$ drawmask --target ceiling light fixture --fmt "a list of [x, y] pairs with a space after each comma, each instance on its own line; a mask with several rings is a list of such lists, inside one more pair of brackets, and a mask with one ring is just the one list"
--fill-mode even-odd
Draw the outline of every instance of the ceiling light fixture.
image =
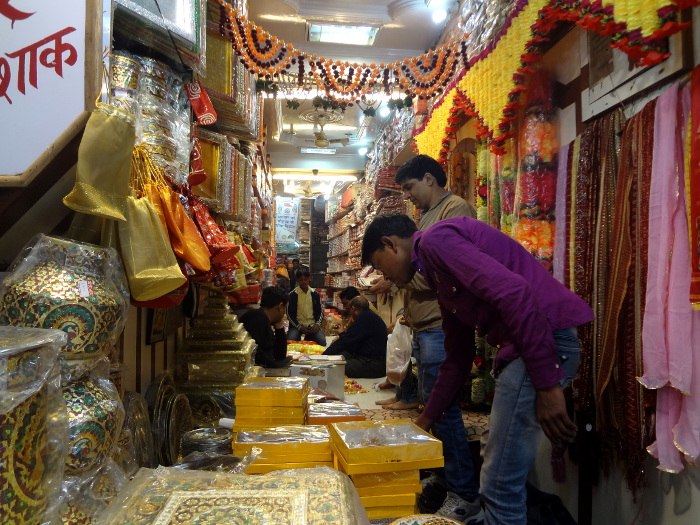
[[298, 181], [330, 182], [357, 182], [357, 175], [334, 175], [330, 174], [326, 175], [315, 175], [299, 174], [285, 173], [283, 174], [273, 174], [273, 180]]
[[385, 118], [390, 114], [391, 110], [389, 107], [385, 106], [383, 106], [379, 111], [379, 115], [381, 118]]
[[447, 18], [447, 12], [443, 9], [438, 9], [433, 12], [432, 17], [433, 22], [437, 24], [443, 21]]
[[336, 154], [337, 149], [331, 148], [304, 148], [300, 148], [300, 153], [305, 154], [316, 154], [331, 155]]
[[369, 46], [373, 45], [378, 29], [377, 27], [367, 26], [350, 26], [327, 24], [318, 24], [310, 23], [308, 33], [308, 41], [313, 42], [338, 43], [343, 44], [351, 43], [354, 45], [364, 45]]
[[358, 154], [362, 156], [366, 155], [368, 151], [368, 149], [367, 147], [363, 147], [358, 150]]

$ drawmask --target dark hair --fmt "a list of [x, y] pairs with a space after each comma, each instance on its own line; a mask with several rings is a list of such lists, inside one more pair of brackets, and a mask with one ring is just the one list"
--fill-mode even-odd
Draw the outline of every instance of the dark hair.
[[359, 291], [356, 287], [352, 286], [348, 286], [340, 292], [339, 297], [342, 299], [352, 299], [361, 295]]
[[286, 305], [288, 301], [288, 293], [284, 289], [279, 286], [271, 286], [263, 289], [260, 304], [261, 308], [272, 308], [282, 303]]
[[395, 182], [400, 185], [407, 179], [416, 179], [421, 180], [426, 173], [430, 173], [435, 179], [439, 186], [444, 188], [447, 183], [447, 178], [443, 167], [434, 159], [428, 155], [420, 154], [410, 159], [400, 166], [395, 176]]
[[370, 259], [373, 254], [378, 250], [383, 249], [382, 237], [387, 236], [395, 235], [401, 238], [411, 238], [417, 230], [414, 221], [404, 214], [390, 214], [375, 218], [365, 230], [364, 237], [362, 243], [362, 265], [371, 264]]
[[360, 296], [353, 298], [349, 304], [349, 308], [355, 308], [359, 310], [366, 310], [370, 309], [369, 301], [365, 297]]
[[293, 260], [292, 258], [292, 263], [296, 262], [299, 263], [300, 263], [300, 260], [298, 258], [294, 258]]
[[310, 272], [307, 270], [297, 270], [295, 276], [297, 280], [301, 277], [303, 276], [304, 277], [310, 278]]

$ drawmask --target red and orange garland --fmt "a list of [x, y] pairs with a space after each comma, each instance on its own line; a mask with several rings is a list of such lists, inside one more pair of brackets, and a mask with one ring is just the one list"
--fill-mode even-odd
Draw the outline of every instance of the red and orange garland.
[[[668, 56], [663, 39], [685, 28], [689, 24], [678, 21], [681, 9], [700, 5], [699, 0], [519, 0], [511, 16], [495, 39], [478, 55], [468, 59], [466, 39], [447, 44], [418, 56], [390, 63], [364, 64], [336, 61], [298, 50], [256, 25], [225, 0], [218, 0], [222, 14], [221, 32], [230, 38], [235, 51], [246, 68], [260, 79], [289, 86], [290, 82], [303, 89], [314, 87], [324, 91], [326, 97], [344, 107], [357, 101], [368, 101], [381, 93], [390, 94], [398, 91], [415, 98], [433, 99], [441, 95], [451, 102], [455, 95], [449, 91], [458, 90], [474, 109], [481, 131], [494, 151], [503, 151], [504, 142], [512, 136], [511, 125], [521, 107], [520, 95], [525, 89], [525, 78], [542, 56], [541, 45], [549, 41], [552, 30], [561, 22], [570, 22], [597, 33], [611, 35], [615, 47], [630, 55], [639, 65], [656, 65]], [[426, 123], [420, 132], [431, 134], [430, 147], [424, 152], [419, 136], [416, 141], [421, 152], [438, 157], [444, 145], [442, 139], [448, 136], [446, 120]]]

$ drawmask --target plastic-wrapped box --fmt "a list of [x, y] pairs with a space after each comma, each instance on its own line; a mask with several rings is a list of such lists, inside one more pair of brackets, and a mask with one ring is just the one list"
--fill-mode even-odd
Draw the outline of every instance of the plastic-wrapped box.
[[442, 445], [441, 441], [419, 428], [409, 418], [383, 421], [366, 421], [334, 423], [328, 427], [334, 452], [342, 470], [349, 474], [387, 471], [388, 462], [393, 470], [408, 470], [443, 466]]
[[124, 327], [129, 300], [129, 292], [120, 257], [114, 249], [47, 236], [40, 234], [30, 241], [13, 265], [12, 272], [0, 285], [0, 325], [5, 325], [60, 329], [67, 333], [67, 343], [61, 350], [65, 357], [71, 359], [82, 359], [107, 355]]
[[234, 454], [239, 455], [246, 453], [254, 446], [260, 448], [267, 455], [298, 456], [306, 454], [327, 453], [331, 452], [329, 431], [325, 426], [315, 425], [289, 425], [259, 429], [243, 429], [237, 433], [234, 443]]
[[258, 377], [250, 379], [236, 389], [236, 406], [242, 405], [253, 406], [303, 406], [309, 391], [309, 383], [308, 378], [276, 377]]
[[189, 525], [197, 523], [245, 523], [251, 525], [269, 525], [274, 524], [297, 525], [321, 524], [354, 525], [357, 521], [353, 498], [354, 490], [347, 476], [328, 468], [289, 470], [268, 475], [256, 476], [162, 468], [154, 470], [142, 469], [132, 481], [99, 517], [96, 523], [100, 525], [170, 523]]
[[364, 421], [365, 417], [362, 411], [357, 405], [348, 403], [340, 403], [331, 402], [327, 403], [316, 403], [309, 405], [308, 424], [327, 424], [350, 421]]
[[67, 423], [66, 408], [61, 397], [60, 378], [57, 362], [61, 348], [66, 344], [66, 333], [56, 330], [0, 326], [0, 491], [2, 502], [0, 506], [0, 524], [37, 524], [47, 522], [58, 502], [63, 474], [64, 459], [67, 448]]

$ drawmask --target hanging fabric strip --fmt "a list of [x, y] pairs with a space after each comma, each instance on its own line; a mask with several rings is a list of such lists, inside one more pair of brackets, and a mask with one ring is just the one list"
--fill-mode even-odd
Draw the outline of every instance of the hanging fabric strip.
[[692, 271], [690, 295], [690, 299], [693, 309], [700, 310], [700, 65], [691, 72], [691, 123], [689, 164], [686, 168], [686, 191]]
[[564, 274], [566, 246], [566, 233], [567, 229], [566, 212], [566, 207], [567, 173], [570, 168], [569, 163], [570, 161], [569, 156], [570, 144], [567, 144], [559, 150], [559, 161], [557, 175], [555, 207], [555, 233], [553, 263], [553, 275], [559, 282], [564, 283]]

